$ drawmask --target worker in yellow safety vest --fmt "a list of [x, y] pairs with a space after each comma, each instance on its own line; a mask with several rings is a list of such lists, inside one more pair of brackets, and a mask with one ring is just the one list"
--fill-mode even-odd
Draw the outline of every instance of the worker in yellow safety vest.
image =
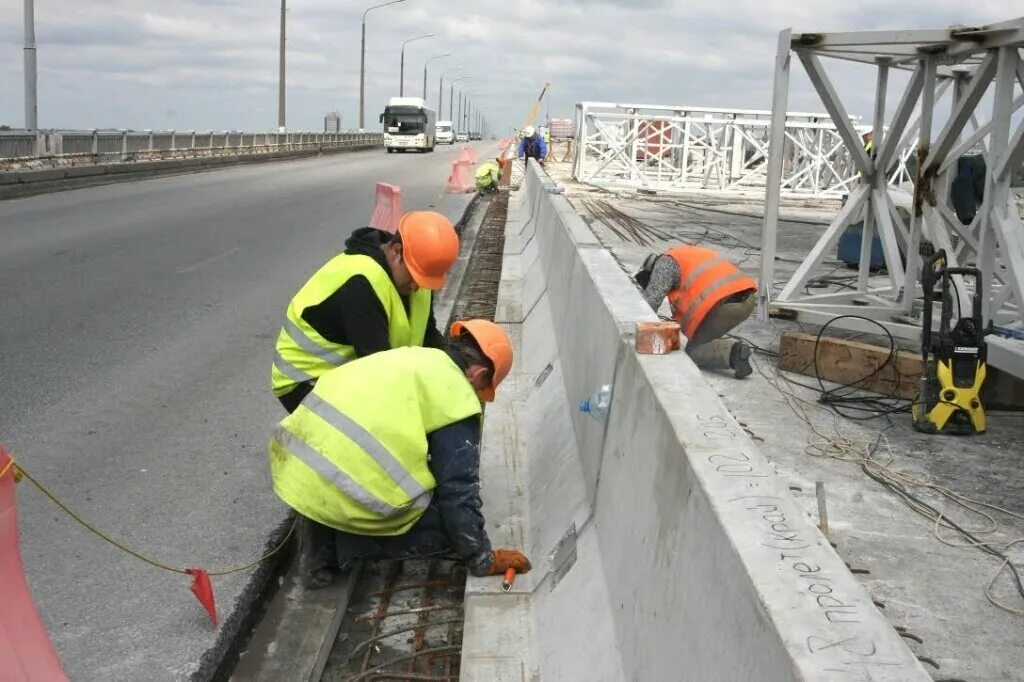
[[454, 554], [466, 561], [468, 570], [475, 575], [498, 575], [510, 568], [522, 573], [531, 569], [528, 559], [517, 549], [491, 549], [481, 509], [478, 472], [482, 401], [492, 401], [497, 387], [512, 368], [513, 354], [509, 337], [500, 327], [486, 320], [456, 321], [451, 330], [451, 341], [445, 350], [408, 347], [382, 352], [344, 364], [323, 374], [299, 408], [280, 423], [269, 444], [269, 460], [274, 489], [279, 497], [302, 516], [332, 530], [333, 542], [301, 547], [300, 569], [309, 588], [328, 585], [337, 571], [360, 559], [404, 558]]
[[501, 178], [501, 172], [506, 162], [505, 158], [499, 157], [494, 160], [480, 165], [475, 174], [476, 186], [479, 191], [496, 191]]
[[750, 348], [744, 341], [722, 338], [751, 315], [755, 306], [757, 284], [726, 258], [709, 248], [684, 244], [660, 254], [650, 254], [634, 277], [644, 290], [644, 297], [656, 313], [667, 296], [672, 314], [687, 339], [686, 353], [702, 368], [732, 369], [737, 379], [751, 375]]
[[402, 216], [396, 233], [368, 227], [355, 230], [345, 244], [346, 250], [321, 267], [301, 288], [288, 305], [283, 325], [278, 334], [271, 372], [271, 390], [289, 412], [294, 411], [324, 373], [351, 360], [385, 350], [406, 346], [444, 347], [444, 337], [437, 331], [432, 310], [432, 291], [443, 288], [445, 275], [459, 255], [459, 239], [451, 222], [441, 214], [428, 211], [413, 211]]

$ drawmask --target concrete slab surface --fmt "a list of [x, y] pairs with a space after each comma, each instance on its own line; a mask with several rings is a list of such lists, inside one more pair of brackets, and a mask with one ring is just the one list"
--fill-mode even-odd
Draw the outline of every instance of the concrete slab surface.
[[[381, 149], [105, 186], [0, 202], [0, 400], [0, 439], [27, 468], [84, 517], [119, 540], [169, 563], [217, 569], [244, 563], [258, 556], [287, 513], [270, 489], [264, 450], [267, 434], [284, 412], [269, 391], [269, 362], [282, 314], [291, 294], [371, 216], [376, 180], [401, 185], [406, 208], [457, 207], [439, 195], [458, 149], [445, 147], [429, 155], [387, 155]], [[108, 546], [78, 527], [27, 484], [18, 487], [26, 574], [48, 629], [72, 680], [203, 678], [233, 632], [213, 629], [181, 576], [157, 570]], [[249, 572], [213, 580], [222, 623], [232, 626], [232, 615], [244, 608]]]
[[[895, 469], [1002, 510], [984, 509], [997, 523], [995, 531], [984, 516], [961, 508], [921, 485], [911, 489], [952, 518], [1000, 546], [1024, 536], [1024, 478], [1020, 473], [1021, 442], [1024, 438], [1024, 413], [989, 413], [987, 434], [972, 437], [928, 436], [913, 431], [907, 413], [863, 421], [837, 419], [815, 404], [819, 394], [793, 382], [813, 386], [815, 380], [776, 372], [770, 352], [777, 350], [779, 331], [799, 326], [778, 320], [769, 326], [750, 319], [734, 333], [765, 349], [755, 356], [757, 372], [740, 382], [725, 372], [702, 372], [733, 416], [787, 482], [805, 517], [817, 524], [816, 481], [825, 483], [831, 541], [892, 626], [897, 629], [931, 676], [940, 680], [1022, 680], [1024, 649], [1020, 636], [1024, 605], [1007, 572], [1001, 574], [991, 590], [994, 598], [1017, 613], [996, 608], [983, 591], [1001, 563], [976, 549], [950, 546], [935, 539], [934, 524], [913, 512], [899, 498], [865, 475], [857, 464], [821, 455], [810, 443], [839, 441], [859, 449], [873, 448], [881, 458], [891, 451]], [[548, 164], [576, 208], [627, 273], [635, 273], [646, 255], [685, 241], [707, 245], [720, 251], [756, 279], [759, 275], [761, 207], [724, 198], [644, 196], [606, 193], [572, 182], [568, 165]], [[776, 292], [816, 240], [833, 213], [825, 206], [800, 214], [801, 222], [784, 222], [780, 228]], [[645, 246], [619, 236], [587, 208], [594, 199], [604, 199], [629, 215], [674, 237]], [[826, 262], [820, 275], [856, 274], [834, 260]], [[1015, 563], [1021, 567], [1024, 551], [1019, 545], [1009, 551]], [[953, 532], [945, 529], [940, 535], [952, 539]], [[828, 333], [853, 337], [837, 329]]]

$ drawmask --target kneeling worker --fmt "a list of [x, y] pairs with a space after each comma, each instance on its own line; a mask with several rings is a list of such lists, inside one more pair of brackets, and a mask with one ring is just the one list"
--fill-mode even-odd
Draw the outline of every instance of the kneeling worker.
[[651, 254], [645, 260], [641, 269], [634, 277], [644, 290], [644, 297], [656, 313], [667, 296], [673, 317], [679, 324], [688, 341], [686, 351], [697, 365], [703, 368], [732, 369], [738, 379], [751, 375], [750, 348], [745, 342], [721, 338], [749, 317], [756, 305], [756, 282], [741, 272], [736, 266], [713, 250], [699, 246], [681, 245], [661, 254]]
[[504, 158], [499, 157], [494, 160], [480, 165], [475, 174], [476, 186], [479, 191], [495, 191], [500, 181], [502, 169], [506, 162]]
[[324, 374], [296, 411], [282, 421], [268, 445], [273, 487], [280, 498], [301, 515], [335, 530], [336, 556], [334, 566], [321, 565], [305, 581], [312, 587], [327, 585], [338, 566], [344, 567], [356, 559], [395, 559], [454, 554], [465, 560], [469, 571], [477, 576], [502, 574], [510, 567], [523, 574], [531, 568], [529, 560], [517, 549], [492, 549], [484, 527], [479, 490], [479, 447], [481, 428], [481, 400], [492, 401], [497, 387], [512, 367], [512, 347], [506, 332], [493, 323], [481, 319], [454, 323], [447, 350], [412, 347], [398, 348], [347, 363]]
[[289, 412], [293, 412], [324, 373], [351, 360], [393, 348], [408, 346], [445, 347], [444, 337], [438, 332], [433, 316], [431, 291], [443, 288], [445, 274], [458, 257], [459, 239], [450, 221], [439, 213], [416, 210], [402, 216], [396, 234], [368, 227], [355, 230], [346, 242], [346, 251], [329, 261], [308, 280], [291, 301], [277, 339], [271, 375], [272, 392]]

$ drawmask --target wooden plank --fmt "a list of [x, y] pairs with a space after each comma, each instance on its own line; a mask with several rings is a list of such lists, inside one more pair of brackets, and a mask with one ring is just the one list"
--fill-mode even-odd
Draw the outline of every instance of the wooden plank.
[[778, 365], [780, 369], [813, 377], [817, 376], [824, 380], [840, 384], [854, 384], [863, 389], [884, 395], [910, 399], [917, 393], [922, 367], [921, 354], [897, 350], [895, 361], [884, 367], [869, 379], [864, 380], [875, 370], [885, 364], [889, 356], [889, 348], [855, 341], [823, 336], [817, 344], [817, 374], [815, 367], [816, 335], [793, 331], [785, 331], [780, 340]]
[[[858, 388], [888, 396], [911, 399], [917, 395], [922, 368], [921, 353], [901, 350], [897, 351], [895, 360], [869, 379], [864, 379], [888, 360], [889, 348], [851, 340], [822, 336], [817, 345], [817, 375], [815, 368], [815, 353], [816, 335], [793, 331], [782, 332], [780, 341], [778, 365], [780, 369], [839, 384], [857, 384]], [[988, 410], [1024, 411], [1024, 381], [990, 366], [981, 393], [982, 402]]]

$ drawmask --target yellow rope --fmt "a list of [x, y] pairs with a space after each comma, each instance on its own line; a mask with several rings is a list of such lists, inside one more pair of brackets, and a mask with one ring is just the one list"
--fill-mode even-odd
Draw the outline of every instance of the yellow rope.
[[12, 457], [10, 457], [7, 463], [0, 472], [0, 478], [1, 480], [5, 474], [11, 469], [14, 464], [14, 461]]
[[[60, 500], [40, 482], [19, 464], [15, 472], [19, 472], [57, 506], [83, 527], [103, 540], [130, 555], [152, 566], [168, 571], [181, 574], [187, 574], [187, 569], [170, 565], [145, 555], [110, 537], [86, 521]], [[248, 563], [218, 571], [208, 571], [208, 576], [223, 576], [244, 571], [255, 566], [269, 558], [283, 548], [290, 538], [295, 528], [298, 519], [297, 515], [293, 520], [286, 535], [278, 545], [262, 556]], [[10, 460], [0, 473], [0, 479], [15, 463], [14, 457], [9, 455]]]

